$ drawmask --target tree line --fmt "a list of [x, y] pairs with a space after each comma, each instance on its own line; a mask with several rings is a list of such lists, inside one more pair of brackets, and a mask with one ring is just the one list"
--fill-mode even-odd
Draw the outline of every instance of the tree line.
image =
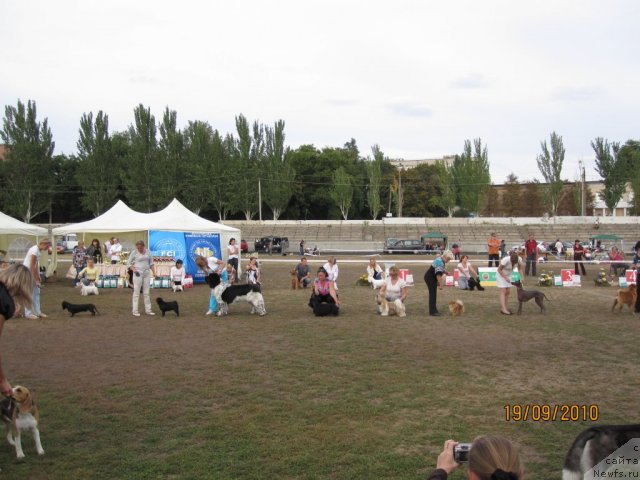
[[[294, 149], [286, 146], [285, 121], [279, 120], [270, 125], [250, 121], [241, 114], [235, 118], [235, 132], [222, 133], [205, 121], [188, 121], [183, 129], [178, 128], [177, 112], [167, 107], [158, 120], [147, 106], [140, 104], [133, 109], [133, 121], [125, 131], [110, 132], [108, 114], [103, 111], [84, 113], [79, 120], [77, 153], [70, 155], [53, 155], [55, 144], [47, 119], [38, 120], [36, 102], [18, 103], [6, 106], [0, 137], [6, 146], [5, 161], [0, 163], [0, 210], [29, 222], [70, 222], [101, 215], [120, 198], [137, 211], [149, 212], [164, 208], [174, 196], [196, 213], [217, 220], [242, 219], [375, 219], [390, 211], [393, 215], [430, 217], [478, 214], [499, 216], [516, 214], [531, 207], [530, 198], [538, 198], [546, 211], [553, 215], [571, 210], [568, 206], [578, 207], [573, 187], [561, 178], [564, 150], [561, 137], [553, 132], [549, 148], [544, 141], [537, 162], [545, 183], [532, 182], [520, 185], [512, 173], [502, 191], [492, 187], [487, 146], [481, 139], [466, 140], [461, 151], [450, 164], [442, 161], [409, 169], [396, 169], [378, 145], [372, 145], [370, 155], [363, 156], [353, 138], [340, 147], [317, 147], [307, 144]], [[640, 162], [640, 142], [628, 141], [624, 146], [596, 138], [592, 143], [596, 156], [597, 170], [604, 180], [606, 201], [615, 205], [622, 195], [627, 180], [640, 190], [640, 175], [634, 175]]]

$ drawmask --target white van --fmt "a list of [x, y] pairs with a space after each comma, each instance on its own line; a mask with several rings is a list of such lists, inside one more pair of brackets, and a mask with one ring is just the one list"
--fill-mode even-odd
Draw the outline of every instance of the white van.
[[62, 237], [62, 244], [64, 247], [66, 252], [72, 251], [77, 245], [78, 243], [77, 235], [75, 234], [67, 234]]

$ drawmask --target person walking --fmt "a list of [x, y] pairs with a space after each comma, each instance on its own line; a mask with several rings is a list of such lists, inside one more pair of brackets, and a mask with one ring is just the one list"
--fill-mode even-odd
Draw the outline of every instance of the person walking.
[[488, 252], [488, 267], [492, 267], [494, 263], [496, 267], [498, 266], [500, 257], [499, 252], [500, 254], [500, 240], [496, 237], [496, 233], [492, 232], [487, 242]]
[[529, 234], [529, 238], [525, 243], [526, 258], [525, 275], [527, 276], [531, 273], [532, 276], [536, 277], [537, 252], [538, 250], [537, 246], [537, 242], [534, 238], [533, 234]]
[[141, 240], [136, 241], [136, 249], [130, 255], [127, 261], [127, 266], [133, 273], [133, 285], [132, 312], [133, 316], [140, 316], [139, 309], [139, 302], [140, 290], [142, 286], [143, 301], [146, 315], [156, 315], [151, 309], [151, 304], [149, 292], [151, 275], [155, 275], [155, 269], [152, 256], [151, 251], [145, 248], [145, 243]]
[[40, 305], [40, 296], [41, 284], [40, 267], [39, 263], [41, 252], [48, 249], [51, 245], [50, 239], [43, 239], [38, 244], [33, 246], [29, 249], [23, 262], [23, 265], [28, 268], [31, 273], [34, 285], [33, 288], [33, 295], [32, 306], [29, 308], [25, 308], [24, 315], [27, 318], [33, 319], [38, 318], [47, 318], [46, 314], [42, 313]]

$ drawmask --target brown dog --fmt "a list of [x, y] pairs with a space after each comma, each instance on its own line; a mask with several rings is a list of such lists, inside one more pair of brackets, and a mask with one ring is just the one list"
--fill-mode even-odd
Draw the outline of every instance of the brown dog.
[[291, 279], [290, 278], [291, 285], [291, 289], [296, 290], [301, 288], [300, 283], [297, 277], [297, 273], [295, 269], [294, 269], [290, 271]]
[[464, 312], [465, 311], [463, 302], [460, 300], [457, 300], [449, 302], [449, 310], [452, 315], [458, 317], [456, 316], [461, 316]]
[[32, 434], [38, 455], [42, 455], [45, 453], [42, 447], [38, 428], [39, 414], [31, 393], [28, 388], [21, 386], [15, 386], [12, 390], [11, 396], [5, 399], [0, 402], [0, 409], [7, 431], [7, 439], [11, 445], [15, 447], [17, 459], [21, 459], [25, 456], [22, 448], [21, 439], [21, 433], [27, 431]]
[[616, 298], [614, 300], [613, 305], [611, 311], [613, 312], [617, 306], [619, 306], [618, 311], [621, 312], [624, 305], [628, 305], [630, 311], [633, 312], [637, 296], [637, 291], [635, 286], [630, 286], [625, 290], [622, 289], [618, 290]]

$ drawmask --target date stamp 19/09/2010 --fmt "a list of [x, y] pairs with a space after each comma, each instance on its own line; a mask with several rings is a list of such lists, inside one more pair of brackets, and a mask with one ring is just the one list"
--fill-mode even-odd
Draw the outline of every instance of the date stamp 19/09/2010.
[[595, 404], [588, 405], [583, 404], [507, 404], [504, 407], [505, 417], [505, 421], [510, 422], [523, 422], [527, 421], [544, 422], [558, 421], [565, 422], [590, 421], [599, 421], [599, 406]]

